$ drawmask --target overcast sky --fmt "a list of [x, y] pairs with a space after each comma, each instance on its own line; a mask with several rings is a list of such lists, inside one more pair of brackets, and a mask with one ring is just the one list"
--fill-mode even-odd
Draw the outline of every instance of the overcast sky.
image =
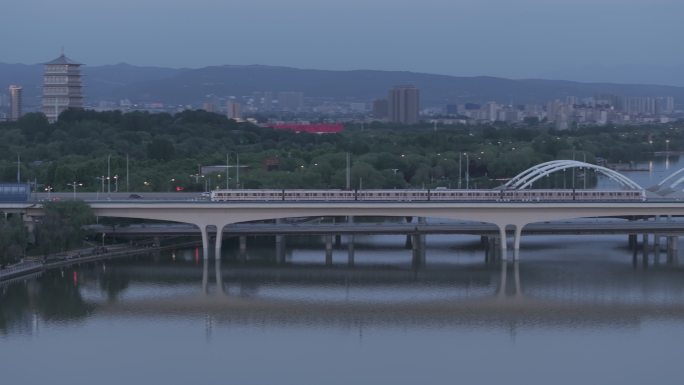
[[681, 38], [684, 34], [684, 0], [283, 0], [5, 0], [0, 6], [0, 34], [3, 38], [0, 63], [36, 63], [54, 59], [63, 45], [67, 55], [90, 66], [126, 62], [131, 64], [173, 67], [200, 67], [225, 64], [261, 64], [323, 69], [364, 69], [405, 70], [456, 75], [487, 75], [513, 77], [534, 77], [566, 70], [591, 66], [682, 65], [684, 60]]

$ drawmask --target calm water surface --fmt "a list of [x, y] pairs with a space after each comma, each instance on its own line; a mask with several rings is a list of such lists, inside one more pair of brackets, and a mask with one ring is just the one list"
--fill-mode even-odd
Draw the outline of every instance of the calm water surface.
[[626, 237], [577, 238], [545, 237], [527, 239], [520, 264], [486, 263], [474, 237], [429, 236], [426, 266], [416, 269], [411, 264], [411, 250], [403, 250], [401, 236], [357, 237], [354, 267], [347, 267], [347, 249], [334, 250], [333, 265], [325, 267], [323, 246], [288, 238], [287, 263], [281, 267], [271, 263], [270, 245], [249, 247], [247, 264], [233, 262], [235, 251], [226, 250], [222, 264], [202, 263], [191, 249], [168, 254], [97, 263], [51, 271], [38, 278], [1, 287], [0, 370], [7, 384], [35, 384], [53, 381], [75, 384], [166, 383], [312, 384], [389, 383], [527, 383], [678, 384], [681, 380], [680, 364], [684, 331], [684, 273], [673, 258], [635, 255], [626, 246]]
[[347, 238], [333, 252], [332, 264], [326, 267], [324, 246], [317, 237], [287, 239], [286, 264], [277, 265], [273, 240], [249, 239], [244, 263], [238, 262], [239, 250], [226, 246], [221, 264], [203, 262], [194, 249], [51, 270], [38, 278], [0, 286], [0, 376], [2, 384], [142, 384], [497, 384], [680, 384], [684, 333], [684, 272], [676, 257], [663, 251], [646, 254], [627, 249], [627, 236], [573, 237], [524, 237], [520, 263], [486, 262], [478, 236], [428, 236], [425, 265], [416, 268], [401, 236], [356, 236], [353, 268], [348, 265]]

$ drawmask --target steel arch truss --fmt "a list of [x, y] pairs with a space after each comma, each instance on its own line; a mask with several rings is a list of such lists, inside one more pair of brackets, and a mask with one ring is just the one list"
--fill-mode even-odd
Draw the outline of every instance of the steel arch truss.
[[[684, 181], [684, 176], [680, 175], [684, 173], [684, 168], [682, 168], [665, 178], [659, 183], [655, 186], [654, 186], [656, 190], [671, 189], [675, 189], [675, 187], [683, 183]], [[680, 176], [674, 182], [670, 183], [666, 188], [662, 187], [669, 181], [673, 179], [678, 176]]]
[[555, 172], [573, 168], [587, 169], [591, 169], [599, 173], [604, 175], [628, 189], [643, 190], [640, 185], [623, 175], [613, 170], [600, 166], [574, 160], [556, 160], [536, 165], [522, 172], [507, 182], [504, 187], [510, 189], [516, 189], [521, 190], [529, 187], [538, 180]]

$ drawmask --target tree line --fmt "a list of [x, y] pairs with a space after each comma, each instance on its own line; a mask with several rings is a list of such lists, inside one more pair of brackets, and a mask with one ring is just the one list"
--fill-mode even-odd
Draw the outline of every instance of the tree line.
[[[499, 123], [479, 126], [436, 126], [432, 125], [398, 126], [389, 123], [347, 124], [343, 133], [320, 135], [282, 131], [228, 119], [224, 116], [199, 110], [174, 114], [138, 112], [67, 110], [52, 125], [40, 113], [28, 113], [17, 121], [0, 123], [0, 181], [16, 181], [17, 158], [21, 159], [21, 181], [35, 181], [39, 190], [70, 191], [74, 182], [80, 184], [77, 191], [171, 191], [181, 188], [187, 191], [199, 191], [225, 186], [247, 188], [346, 188], [346, 154], [351, 156], [351, 188], [457, 187], [464, 184], [467, 177], [472, 186], [489, 187], [535, 164], [554, 159], [574, 159], [595, 162], [601, 157], [611, 163], [649, 159], [654, 151], [680, 150], [682, 142], [682, 125], [606, 126], [560, 131], [534, 124], [511, 126]], [[239, 159], [241, 167], [239, 187], [235, 170], [201, 175], [200, 166], [226, 165], [226, 155], [234, 166]]]
[[73, 201], [44, 202], [44, 213], [30, 233], [20, 215], [0, 216], [0, 265], [5, 265], [17, 262], [26, 255], [46, 256], [52, 254], [66, 251], [83, 245], [88, 234], [82, 226], [94, 223], [95, 218], [89, 205], [79, 200]]

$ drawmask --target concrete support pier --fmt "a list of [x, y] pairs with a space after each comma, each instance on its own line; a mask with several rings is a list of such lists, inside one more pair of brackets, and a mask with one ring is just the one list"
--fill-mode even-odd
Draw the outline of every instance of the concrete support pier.
[[354, 235], [350, 235], [349, 239], [348, 248], [348, 266], [352, 267], [355, 263], [355, 252], [354, 239]]
[[499, 225], [499, 232], [500, 246], [501, 254], [500, 256], [502, 260], [506, 261], [507, 259], [507, 238], [506, 225]]
[[200, 225], [198, 226], [199, 228], [201, 233], [203, 258], [208, 260], [209, 256], [209, 239], [207, 227], [206, 225]]
[[283, 235], [276, 235], [275, 240], [276, 262], [279, 266], [285, 263], [286, 259], [286, 254], [285, 250], [286, 248], [286, 244], [285, 239]]
[[425, 236], [420, 234], [412, 234], [412, 242], [413, 246], [412, 253], [412, 264], [414, 268], [424, 267], [426, 261], [425, 254]]
[[325, 262], [326, 266], [331, 266], [333, 263], [333, 236], [331, 235], [326, 235], [325, 238]]
[[513, 258], [515, 262], [519, 260], [519, 252], [520, 248], [521, 236], [523, 225], [517, 225], [515, 226], [514, 235], [514, 254]]
[[202, 286], [202, 291], [204, 294], [208, 294], [208, 260], [206, 257], [203, 262]]
[[667, 236], [667, 256], [668, 264], [674, 265], [678, 264], [678, 236]]
[[217, 291], [217, 295], [224, 295], [226, 294], [225, 289], [223, 284], [223, 280], [221, 266], [221, 260], [219, 257], [215, 262], [215, 271], [216, 279]]
[[637, 240], [637, 234], [629, 234], [628, 237], [628, 245], [629, 249], [634, 250], [636, 250], [638, 241]]
[[220, 260], [221, 258], [221, 253], [223, 237], [223, 226], [219, 225], [216, 226], [215, 248], [214, 254], [215, 260]]
[[[355, 253], [354, 244], [355, 240], [355, 236], [353, 234], [349, 234], [347, 238], [348, 252], [348, 263], [349, 267], [354, 265]], [[354, 217], [352, 216], [347, 216], [347, 223], [351, 224], [354, 223]]]
[[485, 263], [498, 263], [501, 259], [501, 239], [497, 236], [488, 236], [486, 241], [485, 252]]
[[[282, 235], [275, 235], [276, 260], [276, 264], [280, 265], [285, 263], [285, 246], [286, 248], [285, 237]], [[282, 219], [276, 219], [274, 223], [278, 224], [282, 223]]]
[[405, 240], [405, 246], [404, 244], [405, 249], [411, 249], [413, 248], [413, 244], [412, 237], [410, 234], [407, 234]]
[[246, 252], [247, 244], [247, 239], [245, 235], [239, 237], [239, 249], [241, 253], [242, 253]]
[[644, 233], [642, 236], [642, 263], [644, 268], [647, 268], [648, 266], [649, 243], [649, 239], [648, 234]]

